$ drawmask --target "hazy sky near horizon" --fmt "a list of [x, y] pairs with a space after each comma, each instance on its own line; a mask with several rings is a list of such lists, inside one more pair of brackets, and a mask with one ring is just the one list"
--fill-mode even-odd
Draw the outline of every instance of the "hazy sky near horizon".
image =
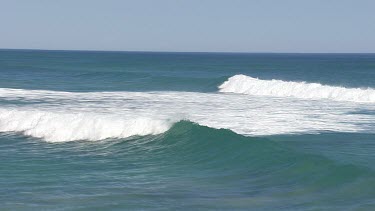
[[213, 51], [238, 52], [375, 52], [375, 0], [131, 0], [67, 0], [61, 1], [39, 0], [0, 0], [0, 48], [45, 49], [151, 51]]

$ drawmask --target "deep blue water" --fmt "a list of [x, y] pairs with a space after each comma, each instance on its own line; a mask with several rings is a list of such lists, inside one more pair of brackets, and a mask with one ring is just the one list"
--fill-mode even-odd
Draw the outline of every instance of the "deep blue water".
[[[0, 210], [117, 210], [160, 210], [171, 209], [204, 210], [208, 209], [241, 210], [375, 210], [375, 54], [265, 54], [197, 53], [115, 52], [0, 50]], [[228, 80], [232, 81], [230, 89], [218, 87]], [[236, 75], [246, 75], [241, 78], [229, 78]]]

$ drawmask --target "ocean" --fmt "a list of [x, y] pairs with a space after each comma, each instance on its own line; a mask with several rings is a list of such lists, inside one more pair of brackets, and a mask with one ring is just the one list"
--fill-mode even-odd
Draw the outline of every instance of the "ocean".
[[375, 210], [375, 54], [283, 54], [261, 53], [193, 53], [65, 51], [21, 50], [0, 50], [0, 210], [302, 210]]

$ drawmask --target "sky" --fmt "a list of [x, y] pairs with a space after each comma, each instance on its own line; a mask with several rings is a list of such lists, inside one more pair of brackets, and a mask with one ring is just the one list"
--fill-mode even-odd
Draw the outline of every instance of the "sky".
[[13, 49], [87, 50], [136, 51], [226, 52], [287, 52], [310, 53], [375, 53], [375, 0], [60, 0], [0, 0], [0, 48]]

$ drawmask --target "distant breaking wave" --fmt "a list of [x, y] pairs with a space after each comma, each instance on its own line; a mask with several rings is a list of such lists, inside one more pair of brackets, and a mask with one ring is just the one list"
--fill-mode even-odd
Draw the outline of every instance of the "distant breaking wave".
[[279, 80], [263, 80], [244, 75], [236, 75], [231, 77], [225, 82], [219, 86], [220, 92], [235, 93], [263, 96], [288, 97], [292, 97], [310, 99], [327, 99], [339, 101], [365, 102], [370, 103], [375, 102], [375, 90], [370, 88], [364, 89], [339, 87], [324, 85], [317, 83], [295, 82], [291, 82]]

